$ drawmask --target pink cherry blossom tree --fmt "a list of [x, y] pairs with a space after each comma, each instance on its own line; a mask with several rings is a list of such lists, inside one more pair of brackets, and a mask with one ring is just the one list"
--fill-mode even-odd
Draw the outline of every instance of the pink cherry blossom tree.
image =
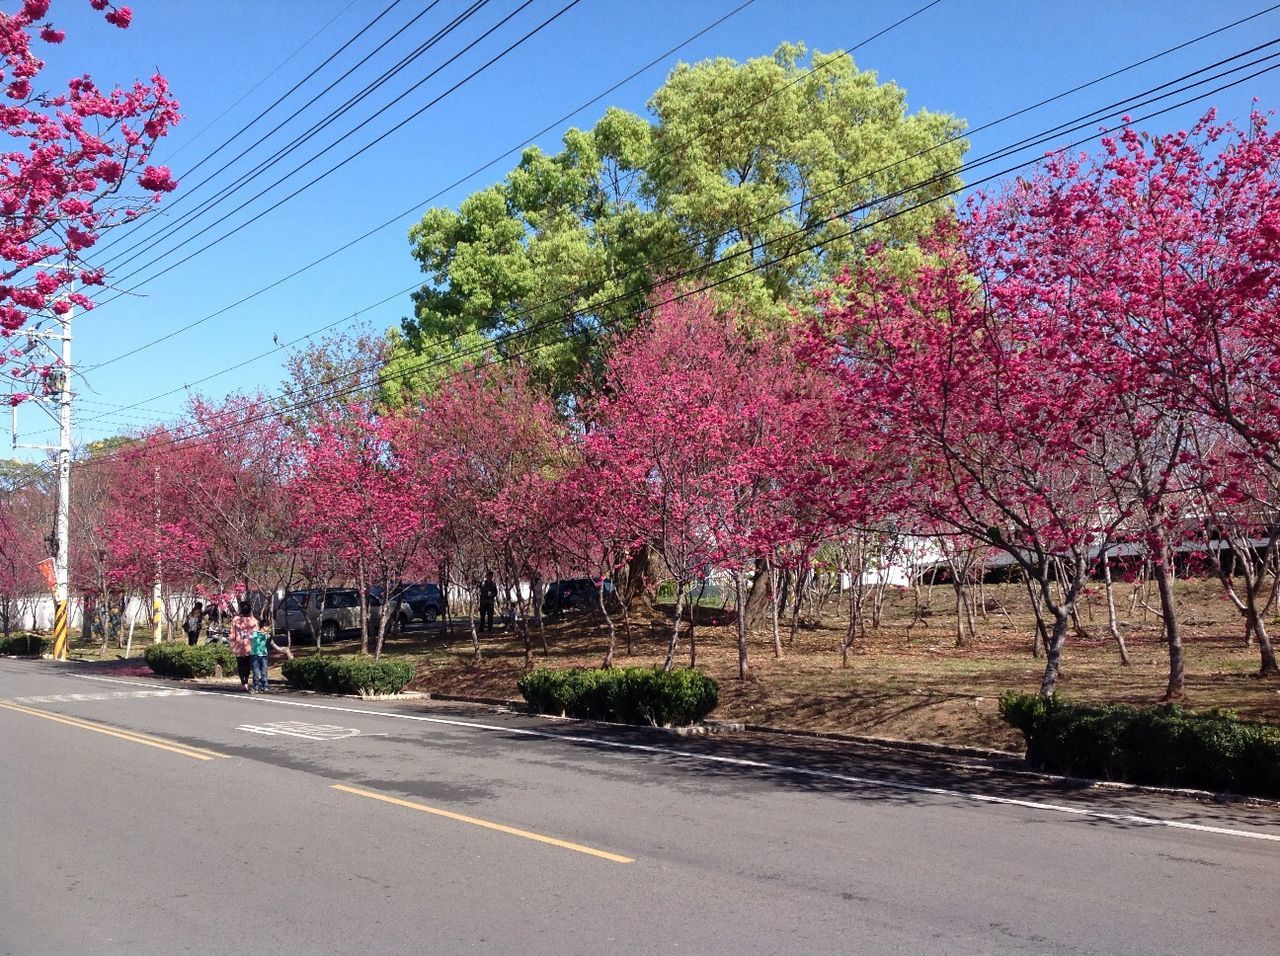
[[1218, 577], [1225, 595], [1243, 618], [1246, 646], [1256, 642], [1260, 657], [1259, 676], [1270, 677], [1280, 675], [1275, 650], [1265, 622], [1280, 597], [1280, 473], [1258, 466], [1254, 454], [1238, 432], [1218, 422], [1202, 422], [1194, 431], [1197, 471], [1201, 474], [1195, 511], [1211, 566]]
[[[617, 345], [607, 361], [604, 387], [586, 409], [593, 448], [616, 481], [613, 508], [655, 547], [675, 584], [675, 604], [665, 667], [672, 667], [683, 613], [692, 582], [718, 567], [727, 571], [734, 581], [737, 605], [739, 675], [745, 677], [749, 670], [746, 623], [747, 573], [758, 557], [776, 552], [796, 535], [796, 511], [783, 505], [800, 484], [798, 462], [807, 461], [819, 429], [812, 427], [814, 406], [795, 358], [780, 336], [768, 331], [745, 332], [732, 315], [719, 313], [709, 297], [690, 297], [671, 301], [669, 293], [641, 327]], [[696, 648], [691, 646], [691, 662], [696, 662]]]
[[[540, 620], [542, 583], [553, 564], [550, 525], [559, 519], [544, 503], [554, 498], [556, 481], [571, 467], [564, 424], [550, 398], [535, 388], [526, 372], [518, 366], [488, 362], [461, 369], [422, 401], [413, 440], [416, 450], [406, 443], [404, 454], [411, 458], [439, 516], [443, 556], [468, 593], [475, 593], [485, 572], [494, 571], [511, 607], [513, 623], [524, 644], [526, 667], [533, 664], [531, 621]], [[471, 625], [477, 657], [481, 644], [472, 619]]]
[[991, 294], [995, 274], [984, 274], [964, 246], [958, 226], [944, 223], [925, 246], [926, 264], [907, 279], [881, 267], [876, 257], [850, 278], [845, 300], [815, 325], [814, 358], [823, 362], [840, 383], [851, 440], [864, 441], [870, 436], [895, 448], [914, 510], [932, 520], [1008, 554], [1030, 577], [1053, 620], [1040, 694], [1054, 694], [1069, 622], [1085, 581], [1091, 547], [1109, 535], [1117, 519], [1090, 455], [1108, 404], [1096, 388], [1088, 362], [1071, 347], [1075, 336], [1067, 323], [1051, 313], [1008, 311]]
[[[66, 35], [49, 20], [50, 0], [26, 0], [16, 13], [0, 13], [0, 80], [6, 103], [0, 107], [0, 129], [10, 141], [0, 171], [0, 254], [6, 263], [0, 273], [0, 330], [10, 336], [43, 310], [63, 313], [73, 306], [92, 308], [91, 298], [80, 290], [63, 295], [74, 283], [87, 288], [104, 284], [105, 274], [85, 260], [105, 229], [140, 216], [176, 185], [167, 168], [150, 164], [153, 146], [179, 120], [178, 105], [161, 74], [126, 88], [101, 89], [86, 75], [71, 79], [62, 93], [36, 90], [45, 64], [38, 54], [38, 44], [59, 44]], [[103, 0], [89, 0], [111, 25], [123, 29], [131, 23], [132, 11]], [[32, 369], [15, 361], [9, 371], [28, 374]]]
[[143, 435], [134, 444], [108, 457], [123, 472], [113, 486], [104, 535], [115, 560], [115, 577], [138, 587], [146, 587], [160, 571], [165, 583], [196, 589], [211, 596], [272, 594], [287, 581], [289, 558], [294, 548], [293, 526], [284, 487], [294, 467], [288, 428], [264, 396], [232, 396], [219, 404], [194, 398], [183, 423]]
[[[608, 639], [602, 667], [613, 667], [617, 640], [617, 632], [604, 582], [616, 579], [618, 570], [626, 565], [629, 557], [640, 543], [641, 532], [619, 500], [629, 491], [611, 467], [610, 449], [597, 433], [586, 430], [570, 448], [571, 464], [542, 502], [550, 513], [546, 522], [553, 557], [588, 575], [600, 585], [597, 595], [599, 611], [608, 631]], [[628, 635], [630, 630], [627, 607], [622, 605]], [[628, 654], [632, 649], [628, 638]]]
[[974, 259], [991, 278], [984, 284], [1002, 311], [1052, 312], [1071, 324], [1075, 335], [1062, 354], [1087, 362], [1097, 390], [1113, 411], [1096, 447], [1097, 464], [1113, 492], [1113, 510], [1125, 513], [1150, 554], [1170, 656], [1169, 698], [1182, 691], [1182, 645], [1173, 586], [1172, 537], [1183, 532], [1199, 474], [1188, 440], [1200, 416], [1221, 422], [1238, 434], [1244, 443], [1219, 463], [1233, 470], [1215, 479], [1221, 487], [1241, 486], [1258, 467], [1280, 472], [1280, 349], [1275, 332], [1276, 297], [1280, 282], [1280, 136], [1269, 130], [1266, 116], [1255, 112], [1247, 128], [1215, 123], [1212, 111], [1190, 129], [1153, 137], [1129, 128], [1106, 140], [1097, 158], [1053, 155], [1035, 177], [971, 212], [967, 229]]
[[[394, 608], [390, 600], [393, 590], [418, 556], [435, 521], [414, 469], [403, 462], [402, 448], [413, 448], [412, 423], [397, 416], [377, 416], [366, 406], [350, 409], [313, 429], [300, 448], [299, 474], [289, 487], [293, 515], [304, 550], [331, 557], [331, 566], [354, 578], [359, 589], [361, 612], [361, 653], [369, 653], [370, 637], [374, 638], [374, 657], [380, 657]], [[379, 585], [383, 602], [376, 633], [370, 634], [369, 586]]]

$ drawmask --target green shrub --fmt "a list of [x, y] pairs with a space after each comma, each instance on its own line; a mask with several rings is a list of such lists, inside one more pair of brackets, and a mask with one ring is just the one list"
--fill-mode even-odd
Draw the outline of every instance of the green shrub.
[[1141, 709], [1126, 705], [1079, 705], [1057, 698], [1046, 700], [1031, 695], [1008, 693], [1000, 698], [1000, 711], [1005, 720], [1022, 732], [1027, 744], [1027, 762], [1035, 768], [1063, 774], [1162, 786], [1187, 787], [1280, 799], [1280, 727], [1238, 720], [1234, 714], [1222, 711], [1196, 713], [1173, 704]]
[[221, 667], [224, 673], [235, 673], [236, 660], [229, 647], [221, 644], [210, 644], [191, 646], [183, 642], [167, 642], [148, 646], [144, 653], [144, 658], [153, 672], [162, 676], [181, 678], [202, 678], [214, 675], [217, 667]]
[[718, 704], [718, 685], [713, 679], [695, 670], [664, 671], [656, 668], [581, 669], [577, 668], [557, 670], [538, 668], [520, 677], [518, 686], [526, 701], [538, 712], [614, 722], [660, 726], [686, 725], [704, 719]]
[[44, 637], [31, 634], [16, 634], [6, 638], [0, 638], [0, 654], [16, 656], [37, 656], [45, 652], [47, 641]]
[[367, 657], [342, 657], [331, 655], [311, 654], [285, 661], [282, 667], [282, 675], [294, 687], [328, 693], [369, 695], [400, 693], [414, 676], [414, 665], [402, 660], [377, 660]]

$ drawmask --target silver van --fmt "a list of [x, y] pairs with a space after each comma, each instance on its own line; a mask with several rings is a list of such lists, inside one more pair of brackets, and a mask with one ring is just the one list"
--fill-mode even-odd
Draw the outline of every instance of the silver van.
[[[330, 588], [288, 592], [277, 609], [274, 623], [276, 632], [320, 637], [321, 641], [332, 641], [343, 635], [361, 630], [360, 592], [353, 588]], [[371, 593], [367, 598], [370, 618], [370, 633], [376, 632], [381, 616], [382, 600]]]

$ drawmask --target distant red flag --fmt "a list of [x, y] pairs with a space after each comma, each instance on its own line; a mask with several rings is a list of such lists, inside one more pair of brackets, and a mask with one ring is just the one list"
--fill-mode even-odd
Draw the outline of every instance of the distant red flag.
[[54, 562], [52, 558], [47, 558], [38, 563], [38, 567], [50, 590], [56, 593], [56, 579], [54, 566]]

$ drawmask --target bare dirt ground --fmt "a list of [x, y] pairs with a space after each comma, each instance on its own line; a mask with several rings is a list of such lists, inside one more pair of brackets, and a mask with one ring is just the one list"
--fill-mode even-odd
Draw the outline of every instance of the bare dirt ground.
[[[940, 585], [927, 595], [928, 615], [911, 627], [915, 597], [908, 590], [890, 596], [881, 627], [856, 640], [849, 668], [842, 667], [839, 648], [848, 620], [829, 603], [820, 621], [800, 628], [793, 642], [783, 624], [783, 656], [775, 658], [770, 627], [750, 636], [750, 680], [738, 679], [736, 637], [731, 615], [701, 608], [696, 629], [697, 665], [720, 682], [722, 702], [712, 717], [787, 728], [1018, 750], [1021, 738], [998, 718], [997, 697], [1006, 690], [1036, 690], [1044, 664], [1031, 656], [1033, 623], [1024, 592], [1012, 586], [986, 586], [987, 616], [977, 618], [978, 638], [956, 648], [953, 591]], [[1244, 646], [1240, 618], [1212, 581], [1185, 581], [1178, 584], [1186, 654], [1186, 705], [1199, 709], [1230, 708], [1244, 718], [1280, 722], [1280, 681], [1257, 679], [1258, 650]], [[1086, 634], [1069, 636], [1059, 692], [1073, 699], [1147, 704], [1159, 701], [1165, 692], [1168, 662], [1158, 616], [1140, 605], [1131, 614], [1127, 589], [1117, 588], [1118, 611], [1133, 663], [1123, 668], [1108, 632], [1102, 593], [1092, 594], [1080, 614]], [[427, 692], [517, 698], [516, 681], [524, 669], [524, 646], [512, 634], [484, 635], [482, 663], [473, 662], [469, 635], [388, 643], [387, 653], [418, 653], [418, 674], [412, 688]], [[535, 660], [550, 667], [600, 665], [607, 636], [600, 616], [578, 611], [546, 624], [547, 653], [534, 633]], [[620, 625], [616, 663], [623, 666], [660, 664], [664, 656], [670, 621], [657, 613], [632, 626], [633, 652], [628, 656]], [[682, 633], [676, 662], [689, 663], [689, 643]], [[702, 624], [703, 616], [725, 623]]]
[[[783, 621], [781, 657], [775, 657], [768, 625], [750, 636], [750, 677], [738, 679], [736, 637], [732, 613], [701, 607], [696, 616], [697, 665], [721, 684], [721, 702], [712, 718], [787, 728], [1020, 751], [1021, 738], [998, 718], [997, 697], [1006, 690], [1036, 691], [1044, 665], [1030, 654], [1034, 623], [1021, 587], [987, 585], [982, 596], [988, 610], [976, 618], [977, 636], [956, 647], [954, 592], [943, 584], [920, 592], [925, 614], [913, 623], [915, 598], [911, 591], [897, 591], [888, 598], [881, 627], [857, 638], [848, 668], [841, 666], [840, 645], [848, 625], [846, 610], [829, 601], [818, 620], [809, 614], [792, 641]], [[1186, 649], [1186, 705], [1198, 709], [1229, 708], [1244, 718], [1280, 723], [1280, 681], [1257, 679], [1258, 650], [1244, 645], [1241, 618], [1213, 580], [1190, 580], [1177, 584]], [[1133, 663], [1123, 668], [1108, 631], [1101, 587], [1087, 597], [1080, 614], [1085, 633], [1069, 635], [1058, 693], [1073, 699], [1150, 704], [1161, 700], [1167, 681], [1167, 654], [1157, 614], [1138, 603], [1130, 608], [1131, 588], [1116, 585], [1117, 610]], [[516, 682], [524, 670], [524, 643], [508, 630], [482, 636], [483, 660], [476, 664], [465, 622], [456, 622], [448, 636], [435, 629], [387, 638], [385, 654], [410, 658], [419, 671], [410, 689], [431, 693], [519, 699]], [[579, 611], [545, 622], [546, 652], [536, 629], [533, 633], [535, 662], [553, 667], [600, 665], [608, 635], [599, 614]], [[662, 663], [670, 630], [669, 606], [632, 621], [632, 647], [629, 655], [620, 619], [616, 665], [651, 666]], [[677, 665], [687, 666], [690, 654], [686, 620], [677, 651]], [[358, 647], [355, 641], [325, 645], [325, 652], [350, 653]], [[96, 657], [97, 648], [81, 645], [75, 656]], [[1270, 631], [1280, 638], [1280, 621], [1271, 619]]]

